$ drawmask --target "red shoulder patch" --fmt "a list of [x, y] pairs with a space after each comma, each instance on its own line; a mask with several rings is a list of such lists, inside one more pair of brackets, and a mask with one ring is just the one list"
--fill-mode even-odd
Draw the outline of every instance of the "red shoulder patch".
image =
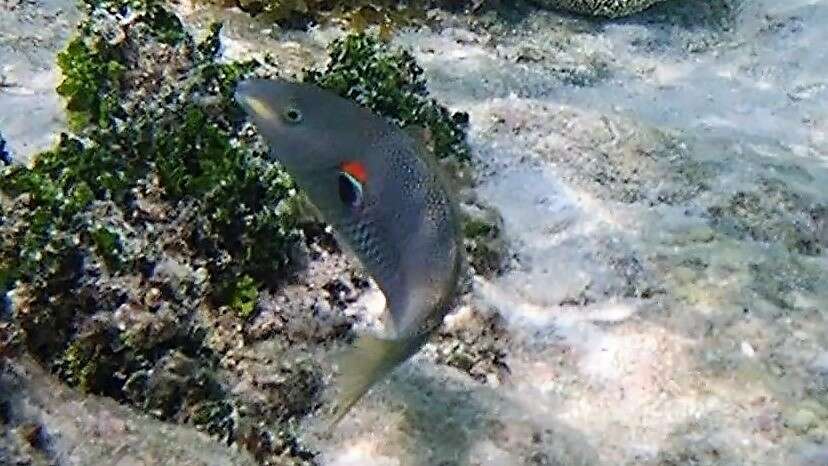
[[356, 161], [345, 161], [340, 164], [341, 170], [347, 173], [352, 176], [361, 183], [365, 183], [367, 181], [368, 175], [366, 167], [360, 162]]

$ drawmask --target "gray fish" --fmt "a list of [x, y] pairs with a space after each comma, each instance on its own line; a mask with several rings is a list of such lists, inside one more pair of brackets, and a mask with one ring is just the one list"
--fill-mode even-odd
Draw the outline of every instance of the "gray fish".
[[374, 384], [419, 350], [451, 308], [464, 262], [458, 210], [438, 163], [419, 141], [381, 117], [333, 93], [311, 85], [257, 79], [240, 82], [236, 92], [236, 98], [268, 143], [273, 156], [279, 160], [334, 230], [338, 240], [352, 250], [385, 295], [390, 318], [392, 338], [361, 336], [340, 361], [339, 398], [331, 427], [335, 425]]

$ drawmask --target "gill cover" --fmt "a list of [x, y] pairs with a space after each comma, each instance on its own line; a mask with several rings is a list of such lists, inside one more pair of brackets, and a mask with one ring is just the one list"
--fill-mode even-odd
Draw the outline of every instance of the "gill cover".
[[315, 86], [262, 79], [240, 81], [235, 96], [269, 146], [272, 156], [282, 164], [328, 223], [338, 226], [355, 222], [364, 212], [369, 190], [366, 186], [369, 170], [366, 161], [359, 158], [361, 148], [365, 147], [364, 131], [362, 110], [350, 102]]
[[364, 205], [364, 196], [363, 185], [367, 180], [367, 171], [362, 163], [349, 161], [341, 164], [341, 172], [339, 173], [338, 184], [339, 197], [343, 204], [357, 211]]

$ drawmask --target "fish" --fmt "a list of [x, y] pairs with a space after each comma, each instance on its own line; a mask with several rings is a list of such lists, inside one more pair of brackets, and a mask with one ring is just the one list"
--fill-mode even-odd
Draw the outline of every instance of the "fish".
[[340, 374], [335, 384], [338, 394], [329, 428], [333, 428], [372, 387], [418, 351], [438, 327], [453, 305], [465, 265], [459, 212], [457, 202], [440, 164], [422, 141], [383, 117], [339, 95], [311, 84], [267, 79], [247, 79], [237, 85], [234, 97], [269, 146], [271, 154], [284, 168], [333, 230], [338, 241], [355, 256], [374, 280], [386, 298], [387, 332], [386, 336], [362, 335], [336, 361]]
[[617, 18], [634, 14], [645, 10], [666, 0], [534, 0], [535, 3], [542, 7], [562, 10], [587, 15], [610, 18]]

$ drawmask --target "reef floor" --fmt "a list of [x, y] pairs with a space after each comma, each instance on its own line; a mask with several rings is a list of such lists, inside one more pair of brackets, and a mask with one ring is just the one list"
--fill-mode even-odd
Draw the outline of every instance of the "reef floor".
[[[395, 32], [391, 43], [408, 49], [424, 69], [431, 95], [452, 110], [468, 112], [475, 196], [500, 212], [509, 257], [501, 273], [474, 276], [470, 291], [426, 348], [361, 401], [330, 437], [318, 434], [318, 415], [302, 417], [296, 441], [313, 454], [307, 461], [327, 465], [762, 465], [823, 466], [828, 464], [828, 97], [828, 52], [817, 44], [828, 43], [828, 0], [683, 1], [673, 0], [632, 17], [608, 22], [531, 9], [463, 14], [434, 12], [432, 26]], [[301, 309], [312, 306], [373, 326], [383, 300], [347, 257], [333, 249], [316, 254], [294, 285], [261, 297], [258, 319], [229, 336], [244, 334], [230, 378], [244, 396], [257, 397], [280, 382], [256, 384], [268, 371], [269, 328], [286, 325], [298, 341], [321, 330]], [[245, 464], [234, 447], [226, 449], [184, 426], [136, 420], [136, 414], [107, 400], [73, 394], [43, 400], [44, 386], [65, 394], [70, 391], [22, 359], [9, 363], [0, 385], [28, 408], [11, 426], [0, 408], [2, 434], [28, 446], [23, 425], [65, 431], [61, 446], [77, 441], [95, 425], [61, 426], [83, 408], [84, 416], [99, 416], [104, 409], [123, 430], [155, 436], [152, 447], [141, 434], [119, 442], [127, 452], [146, 448], [157, 456], [167, 447], [199, 464]], [[271, 54], [286, 76], [325, 61], [324, 46], [342, 32], [332, 27], [290, 32], [254, 21], [240, 11], [178, 3], [175, 10], [190, 32], [203, 37], [212, 21], [222, 20], [222, 56], [229, 60]], [[25, 123], [4, 113], [0, 129], [15, 151], [53, 136], [53, 127], [29, 136]], [[0, 102], [27, 92], [0, 90]], [[136, 455], [133, 464], [155, 464]], [[338, 316], [322, 325], [335, 328]]]

